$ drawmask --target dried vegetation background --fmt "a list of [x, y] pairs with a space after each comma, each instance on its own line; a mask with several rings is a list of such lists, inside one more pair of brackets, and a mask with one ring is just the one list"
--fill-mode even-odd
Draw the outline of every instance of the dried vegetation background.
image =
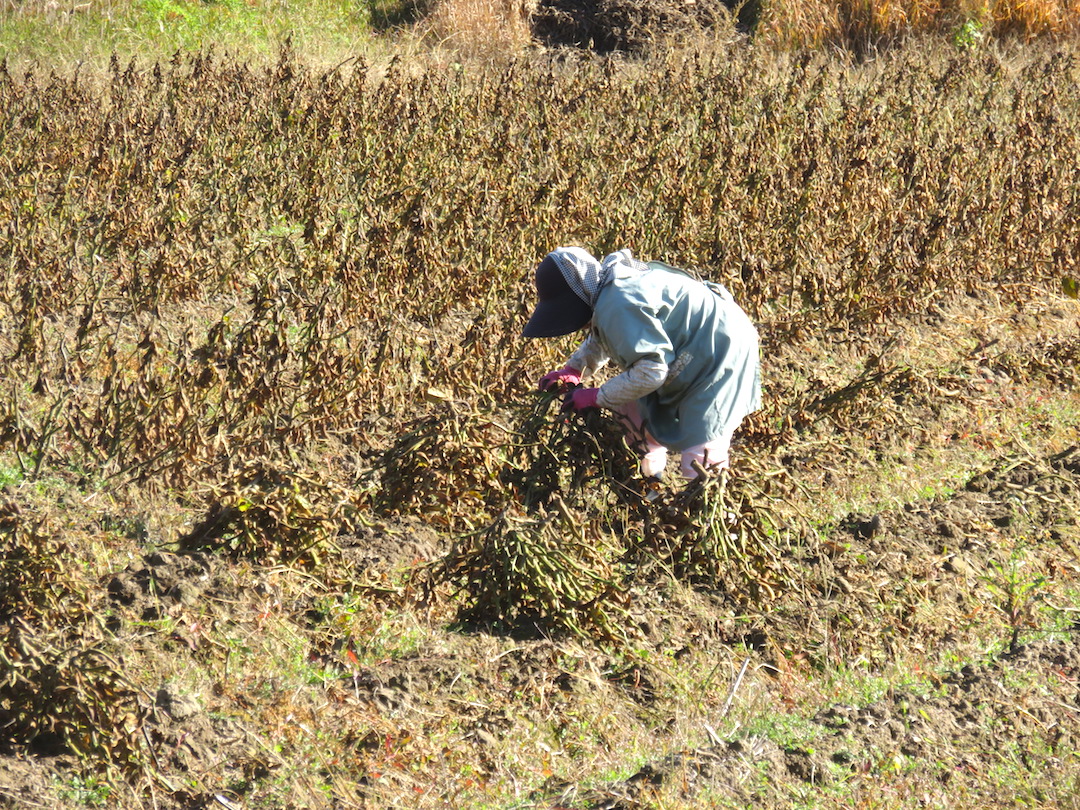
[[[317, 807], [1076, 806], [1080, 660], [1076, 642], [1077, 428], [1080, 67], [1072, 47], [1040, 45], [1016, 53], [925, 44], [897, 49], [857, 69], [811, 55], [774, 56], [749, 47], [675, 52], [641, 61], [541, 54], [481, 66], [360, 63], [314, 72], [287, 51], [268, 69], [201, 54], [156, 64], [115, 62], [105, 79], [0, 68], [0, 474], [0, 803], [20, 807], [102, 803], [133, 807]], [[685, 265], [730, 286], [762, 331], [767, 405], [739, 433], [733, 475], [644, 499], [616, 427], [604, 419], [564, 422], [533, 384], [571, 345], [518, 337], [532, 302], [531, 269], [550, 247], [570, 242]]]

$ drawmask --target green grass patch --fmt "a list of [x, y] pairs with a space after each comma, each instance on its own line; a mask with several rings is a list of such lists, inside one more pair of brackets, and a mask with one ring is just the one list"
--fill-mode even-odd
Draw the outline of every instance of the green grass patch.
[[[274, 59], [286, 41], [312, 63], [336, 63], [355, 56], [370, 46], [373, 9], [364, 3], [347, 0], [304, 0], [292, 4], [269, 0], [147, 0], [105, 0], [101, 3], [57, 4], [34, 2], [0, 7], [0, 56], [16, 66], [34, 64], [40, 67], [63, 67], [87, 64], [90, 69], [103, 69], [114, 52], [124, 64], [132, 58], [145, 62], [166, 61], [178, 52], [226, 52], [239, 60], [259, 63]], [[373, 10], [383, 20], [390, 12], [382, 8]]]

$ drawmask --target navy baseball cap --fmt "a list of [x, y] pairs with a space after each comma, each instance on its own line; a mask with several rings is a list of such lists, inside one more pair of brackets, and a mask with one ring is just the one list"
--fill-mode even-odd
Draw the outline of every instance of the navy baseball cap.
[[566, 335], [581, 329], [591, 320], [593, 313], [592, 307], [571, 289], [556, 261], [549, 255], [542, 260], [536, 269], [535, 282], [539, 302], [522, 333], [524, 337], [554, 337]]

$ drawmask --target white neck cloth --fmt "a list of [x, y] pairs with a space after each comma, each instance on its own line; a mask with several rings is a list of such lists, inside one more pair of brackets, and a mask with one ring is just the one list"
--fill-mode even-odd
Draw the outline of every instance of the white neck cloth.
[[647, 265], [633, 258], [631, 251], [626, 249], [610, 254], [601, 263], [586, 251], [576, 247], [560, 247], [549, 254], [559, 268], [566, 282], [577, 295], [591, 307], [595, 307], [596, 300], [600, 292], [613, 278], [616, 268], [623, 267], [641, 272], [647, 269]]

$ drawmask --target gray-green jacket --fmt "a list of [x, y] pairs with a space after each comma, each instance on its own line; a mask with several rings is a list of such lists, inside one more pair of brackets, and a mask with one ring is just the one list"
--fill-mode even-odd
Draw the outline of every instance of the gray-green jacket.
[[569, 361], [589, 373], [610, 358], [625, 371], [600, 387], [598, 403], [611, 408], [625, 403], [626, 391], [637, 400], [647, 428], [658, 442], [677, 452], [725, 436], [729, 438], [745, 416], [761, 407], [759, 342], [756, 328], [723, 285], [700, 281], [662, 263], [651, 262], [644, 271], [640, 262], [618, 262], [595, 297], [591, 335]]

